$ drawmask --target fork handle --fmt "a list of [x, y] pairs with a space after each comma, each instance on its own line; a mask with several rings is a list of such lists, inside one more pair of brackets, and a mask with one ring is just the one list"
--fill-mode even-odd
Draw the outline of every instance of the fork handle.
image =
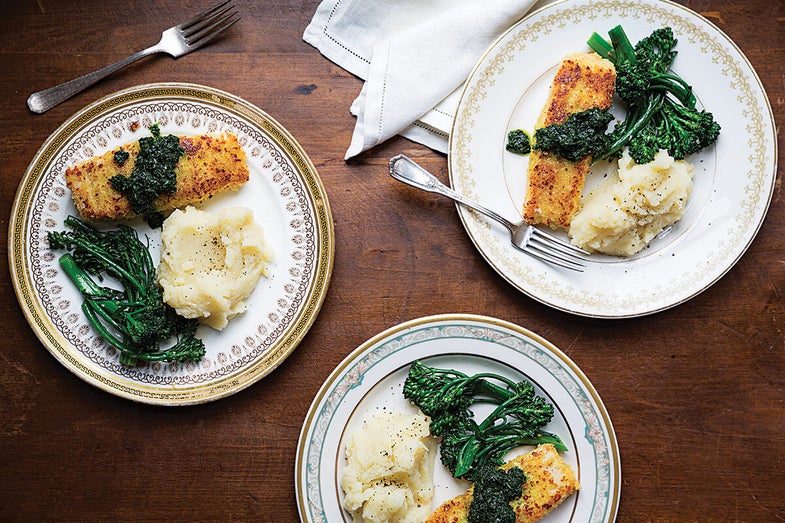
[[78, 93], [114, 72], [135, 62], [142, 58], [162, 51], [159, 46], [155, 45], [102, 68], [56, 86], [31, 94], [28, 99], [27, 104], [30, 111], [40, 114], [48, 110]]
[[443, 195], [477, 211], [499, 222], [511, 231], [514, 226], [511, 222], [497, 213], [463, 196], [444, 184], [433, 175], [409, 158], [403, 155], [397, 155], [390, 160], [390, 173], [393, 178], [418, 188]]

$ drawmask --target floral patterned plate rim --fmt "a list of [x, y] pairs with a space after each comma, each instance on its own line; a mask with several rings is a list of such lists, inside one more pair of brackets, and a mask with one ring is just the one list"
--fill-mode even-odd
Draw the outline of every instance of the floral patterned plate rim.
[[[547, 5], [517, 23], [493, 45], [478, 62], [462, 92], [452, 130], [449, 154], [450, 183], [457, 191], [517, 222], [525, 194], [528, 158], [504, 151], [507, 132], [518, 127], [531, 131], [546, 100], [551, 81], [562, 58], [570, 53], [590, 50], [585, 43], [594, 31], [602, 35], [620, 23], [634, 43], [663, 25], [671, 27], [678, 41], [673, 69], [695, 88], [700, 104], [712, 113], [723, 129], [715, 145], [687, 158], [695, 167], [693, 187], [682, 219], [638, 254], [627, 259], [593, 254], [583, 274], [544, 264], [513, 249], [503, 229], [460, 205], [457, 210], [467, 233], [485, 260], [507, 281], [528, 296], [564, 312], [597, 318], [627, 318], [653, 314], [686, 302], [716, 283], [745, 253], [760, 229], [773, 195], [777, 169], [777, 147], [775, 125], [770, 102], [751, 64], [731, 39], [709, 21], [688, 8], [666, 0], [563, 0]], [[598, 183], [609, 170], [607, 162], [597, 162], [587, 180], [586, 191]], [[612, 107], [617, 117], [624, 114]]]
[[[495, 318], [470, 314], [444, 314], [414, 319], [392, 327], [366, 341], [346, 357], [332, 372], [318, 391], [305, 418], [298, 443], [295, 470], [296, 495], [301, 520], [307, 522], [351, 522], [351, 515], [343, 509], [340, 479], [344, 466], [344, 452], [347, 435], [358, 429], [369, 414], [381, 408], [415, 410], [402, 395], [402, 386], [411, 363], [418, 360], [433, 366], [455, 369], [470, 374], [483, 371], [496, 372], [518, 381], [526, 379], [533, 383], [538, 393], [555, 405], [556, 414], [545, 430], [559, 434], [569, 449], [561, 455], [576, 473], [582, 489], [566, 500], [547, 517], [550, 522], [609, 522], [615, 520], [620, 499], [621, 469], [619, 450], [610, 418], [596, 390], [576, 364], [553, 344], [523, 327]], [[453, 479], [437, 458], [434, 479], [436, 488], [432, 508], [465, 491], [469, 483]], [[530, 449], [522, 446], [520, 453]]]
[[[104, 97], [73, 115], [46, 140], [31, 162], [16, 192], [9, 227], [9, 261], [11, 277], [21, 308], [35, 334], [56, 359], [77, 376], [102, 390], [134, 401], [162, 405], [188, 405], [212, 401], [242, 390], [271, 372], [295, 349], [315, 320], [328, 290], [334, 258], [334, 228], [326, 192], [310, 159], [289, 132], [265, 112], [236, 96], [207, 86], [179, 83], [159, 83], [136, 86]], [[158, 124], [163, 134], [190, 135], [228, 131], [236, 134], [247, 156], [251, 179], [235, 193], [219, 195], [199, 206], [208, 210], [240, 205], [251, 208], [275, 255], [268, 272], [249, 298], [247, 311], [235, 318], [221, 332], [202, 326], [197, 334], [204, 339], [207, 352], [200, 362], [183, 364], [147, 363], [134, 368], [119, 364], [117, 352], [96, 335], [81, 313], [81, 297], [58, 265], [58, 254], [50, 251], [46, 237], [49, 231], [62, 230], [65, 217], [77, 214], [64, 180], [64, 171], [72, 165], [148, 135], [151, 124]], [[152, 230], [139, 220], [129, 222], [149, 244], [155, 260], [160, 250], [160, 230]]]

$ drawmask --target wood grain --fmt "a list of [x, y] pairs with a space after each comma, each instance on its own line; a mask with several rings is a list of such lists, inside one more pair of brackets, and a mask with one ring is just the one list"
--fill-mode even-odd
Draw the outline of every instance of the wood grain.
[[[649, 317], [619, 321], [585, 319], [555, 311], [517, 292], [484, 262], [463, 230], [453, 203], [395, 183], [386, 172], [389, 157], [407, 153], [447, 182], [446, 157], [398, 137], [349, 162], [342, 160], [355, 122], [348, 109], [362, 82], [328, 61], [300, 38], [318, 4], [317, 0], [236, 0], [244, 18], [229, 35], [198, 53], [176, 60], [163, 56], [146, 59], [40, 116], [29, 113], [24, 102], [29, 94], [117, 60], [156, 41], [161, 30], [212, 3], [203, 0], [116, 3], [85, 0], [77, 2], [0, 0], [0, 199], [3, 248], [0, 311], [4, 341], [0, 355], [0, 515], [3, 521], [298, 521], [294, 485], [295, 450], [303, 418], [321, 383], [346, 354], [371, 336], [399, 322], [431, 314], [455, 312], [495, 316], [535, 331], [565, 351], [595, 384], [613, 420], [621, 451], [623, 487], [618, 521], [785, 521], [785, 216], [780, 171], [768, 216], [745, 256], [718, 283], [685, 304]], [[177, 409], [154, 408], [119, 399], [85, 384], [60, 365], [39, 343], [18, 307], [7, 263], [7, 220], [18, 183], [42, 142], [71, 114], [100, 97], [131, 85], [161, 81], [196, 82], [229, 91], [259, 106], [283, 124], [311, 156], [326, 187], [335, 221], [336, 251], [331, 288], [318, 319], [300, 346], [281, 367], [246, 391], [211, 404]], [[733, 39], [752, 63], [768, 93], [778, 123], [785, 117], [785, 2], [765, 0], [696, 0], [679, 2], [703, 14]], [[747, 154], [739, 136], [738, 154]]]

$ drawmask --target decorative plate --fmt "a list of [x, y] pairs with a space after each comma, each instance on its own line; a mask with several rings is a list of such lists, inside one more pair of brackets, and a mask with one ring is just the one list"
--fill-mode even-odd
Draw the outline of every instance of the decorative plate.
[[[518, 222], [525, 194], [528, 157], [505, 152], [506, 133], [516, 127], [532, 131], [562, 57], [570, 53], [589, 50], [586, 42], [594, 31], [607, 38], [607, 31], [620, 23], [634, 43], [660, 27], [670, 26], [678, 40], [674, 70], [695, 88], [700, 104], [715, 115], [723, 130], [715, 145], [687, 159], [695, 166], [693, 191], [682, 219], [638, 254], [626, 259], [593, 254], [584, 274], [549, 266], [511, 248], [506, 230], [459, 205], [459, 215], [472, 241], [489, 264], [515, 287], [536, 300], [560, 310], [584, 316], [608, 318], [634, 317], [658, 312], [689, 300], [719, 280], [740, 258], [756, 236], [772, 199], [778, 151], [772, 110], [758, 76], [736, 45], [715, 26], [688, 8], [663, 0], [567, 0], [548, 5], [519, 22], [498, 40], [478, 62], [462, 93], [451, 136], [449, 163], [451, 184], [457, 191]], [[596, 166], [587, 180], [586, 191], [594, 186], [608, 169], [607, 162]]]
[[[12, 210], [9, 232], [10, 273], [19, 302], [31, 327], [46, 348], [68, 369], [89, 383], [118, 396], [145, 403], [179, 405], [202, 403], [233, 394], [267, 375], [293, 351], [314, 322], [326, 294], [332, 270], [334, 250], [333, 224], [327, 197], [314, 166], [296, 141], [282, 126], [258, 108], [233, 95], [200, 85], [166, 83], [137, 86], [108, 96], [77, 112], [49, 137], [33, 159], [19, 187]], [[78, 215], [63, 176], [68, 167], [149, 134], [148, 127], [157, 122], [163, 134], [186, 135], [227, 131], [235, 133], [247, 155], [250, 180], [235, 193], [217, 196], [199, 207], [209, 209], [239, 205], [251, 208], [275, 255], [267, 273], [248, 300], [248, 311], [233, 319], [222, 332], [202, 326], [197, 334], [204, 340], [207, 352], [199, 363], [173, 364], [154, 362], [130, 368], [119, 363], [117, 351], [93, 332], [81, 311], [81, 296], [57, 263], [59, 255], [48, 248], [47, 233], [64, 229], [63, 222], [68, 215]], [[155, 261], [159, 258], [160, 230], [149, 229], [141, 220], [130, 222], [148, 242]]]
[[[403, 323], [378, 334], [353, 351], [331, 374], [319, 390], [305, 418], [297, 449], [295, 483], [301, 521], [318, 523], [351, 522], [351, 515], [342, 508], [340, 480], [345, 464], [345, 443], [349, 434], [358, 429], [370, 413], [381, 408], [394, 408], [416, 411], [402, 395], [402, 386], [412, 362], [419, 359], [427, 365], [458, 370], [468, 374], [486, 371], [504, 375], [517, 381], [525, 379], [534, 384], [538, 394], [546, 398], [555, 406], [556, 414], [545, 430], [558, 434], [569, 449], [561, 455], [576, 473], [582, 488], [566, 500], [546, 518], [550, 522], [609, 522], [615, 520], [620, 498], [621, 480], [620, 458], [615, 435], [609, 416], [596, 391], [585, 375], [566, 355], [546, 340], [519, 326], [490, 317], [451, 314], [426, 317]], [[470, 483], [452, 478], [437, 456], [434, 479], [436, 487], [433, 503], [434, 510], [443, 502], [465, 491]], [[533, 447], [521, 447], [520, 454]]]

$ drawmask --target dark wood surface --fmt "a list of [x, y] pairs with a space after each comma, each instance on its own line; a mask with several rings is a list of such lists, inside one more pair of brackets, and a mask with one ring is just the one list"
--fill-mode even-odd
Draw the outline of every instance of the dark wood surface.
[[[84, 383], [59, 364], [39, 342], [20, 311], [3, 255], [0, 309], [3, 341], [0, 345], [0, 521], [146, 520], [151, 521], [297, 521], [293, 468], [302, 419], [321, 383], [348, 352], [376, 333], [403, 321], [438, 313], [473, 313], [498, 317], [533, 330], [566, 352], [592, 380], [610, 413], [619, 442], [622, 464], [622, 495], [618, 521], [785, 521], [785, 216], [780, 171], [768, 216], [750, 250], [718, 283], [685, 304], [649, 317], [617, 321], [580, 318], [555, 311], [519, 293], [487, 265], [472, 245], [450, 201], [401, 186], [387, 175], [387, 162], [392, 155], [406, 153], [447, 181], [446, 157], [399, 137], [347, 163], [343, 159], [355, 122], [348, 109], [362, 82], [327, 60], [300, 39], [318, 1], [236, 0], [244, 17], [230, 35], [202, 51], [177, 60], [162, 55], [132, 66], [41, 116], [29, 113], [24, 102], [29, 94], [110, 63], [155, 42], [160, 31], [208, 5], [210, 1], [106, 2], [96, 1], [0, 1], [0, 14], [0, 230], [5, 254], [9, 213], [16, 189], [32, 157], [50, 133], [78, 109], [104, 95], [137, 84], [161, 81], [196, 82], [229, 91], [266, 110], [292, 133], [314, 161], [329, 195], [335, 224], [336, 252], [330, 290], [314, 327], [284, 364], [252, 387], [215, 403], [183, 408], [157, 408], [120, 399]], [[699, 0], [679, 2], [703, 14], [728, 34], [752, 62], [768, 93], [777, 121], [785, 118], [785, 3], [777, 0]], [[740, 138], [738, 154], [747, 154]]]

